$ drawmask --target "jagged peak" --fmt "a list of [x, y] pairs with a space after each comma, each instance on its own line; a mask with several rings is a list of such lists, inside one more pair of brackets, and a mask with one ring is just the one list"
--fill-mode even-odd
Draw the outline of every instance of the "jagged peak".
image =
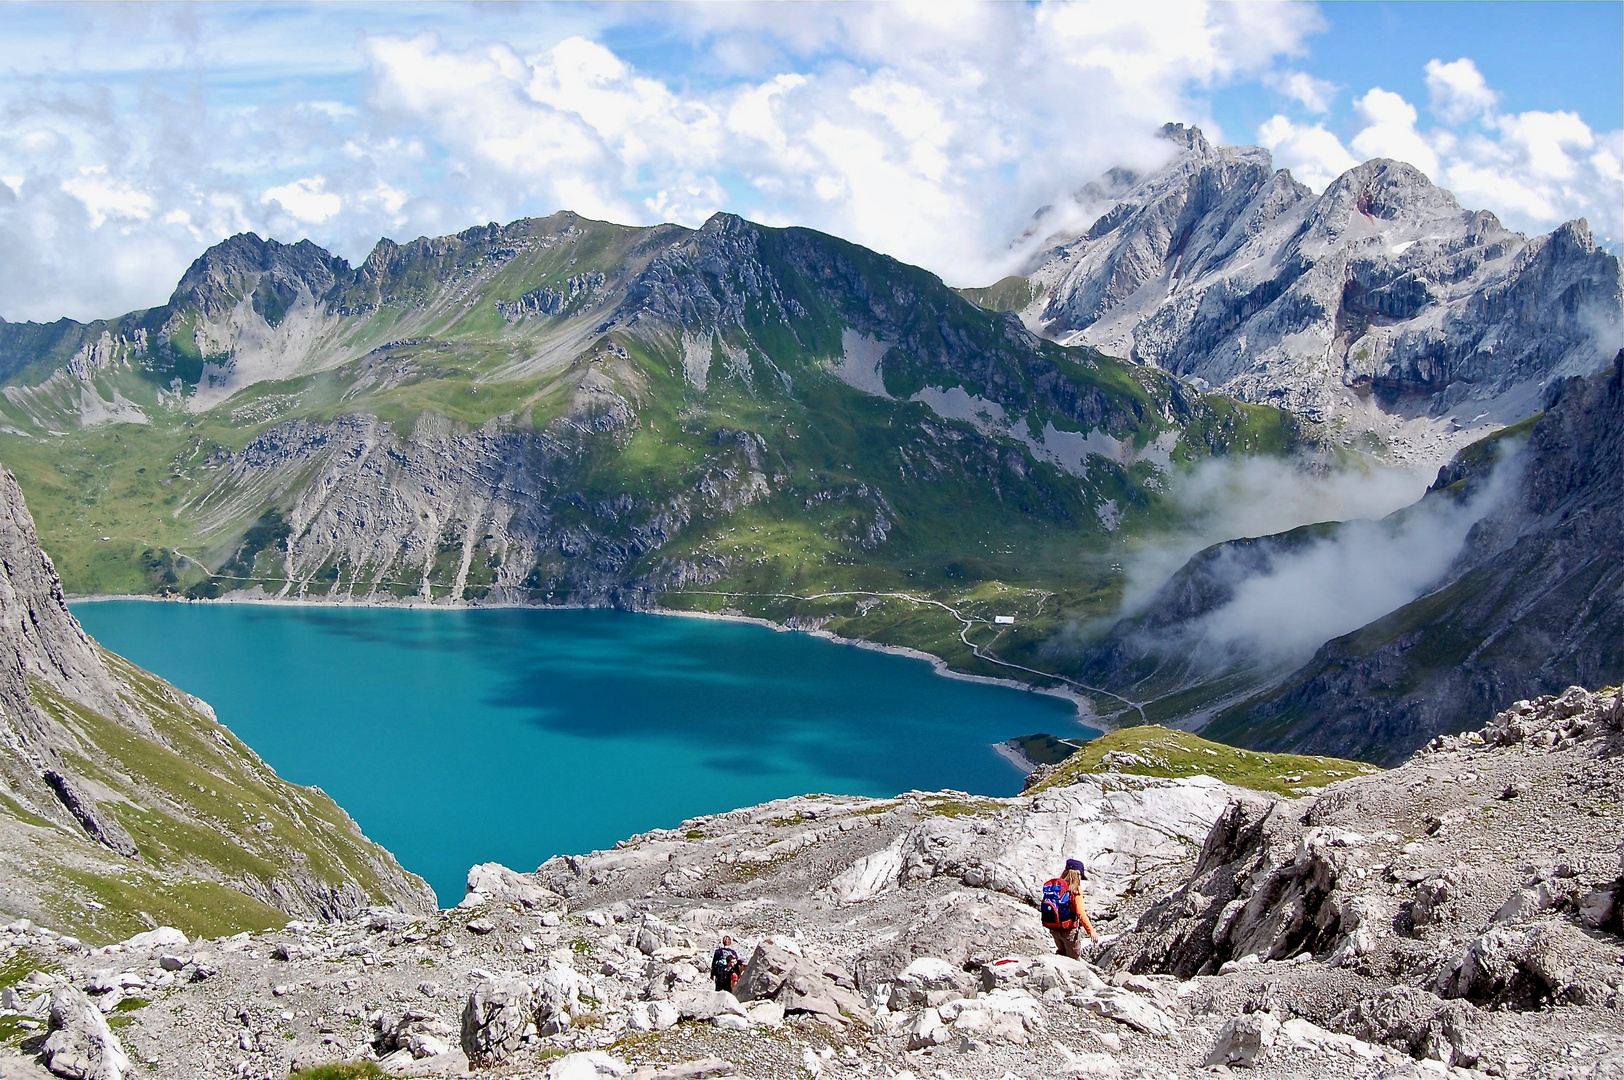
[[1186, 150], [1198, 154], [1211, 153], [1212, 147], [1199, 127], [1175, 122], [1168, 122], [1160, 129], [1159, 136], [1180, 146]]
[[195, 306], [212, 316], [227, 310], [255, 291], [262, 278], [268, 276], [280, 291], [296, 294], [301, 288], [316, 296], [323, 295], [342, 277], [351, 273], [348, 263], [305, 238], [291, 245], [263, 238], [252, 232], [241, 232], [210, 247], [191, 264], [171, 296], [171, 306]]

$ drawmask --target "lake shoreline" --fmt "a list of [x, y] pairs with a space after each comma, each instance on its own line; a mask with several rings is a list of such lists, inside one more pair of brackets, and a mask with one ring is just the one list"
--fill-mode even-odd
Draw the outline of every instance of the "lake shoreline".
[[[1088, 698], [1065, 687], [1038, 687], [1015, 679], [971, 674], [954, 670], [938, 656], [905, 646], [889, 645], [858, 638], [848, 638], [823, 629], [793, 627], [771, 620], [742, 614], [686, 611], [665, 608], [625, 609], [586, 604], [555, 604], [435, 602], [410, 597], [385, 601], [370, 599], [301, 599], [258, 595], [231, 595], [210, 599], [142, 594], [92, 594], [67, 596], [68, 604], [122, 601], [208, 605], [231, 604], [265, 606], [321, 608], [394, 609], [433, 611], [525, 610], [546, 611], [606, 611], [751, 624], [784, 633], [803, 633], [836, 643], [921, 660], [930, 664], [937, 675], [957, 680], [998, 686], [1059, 698], [1073, 705], [1073, 720], [1093, 739], [1115, 727], [1096, 714]], [[1002, 754], [1024, 772], [1030, 769]]]

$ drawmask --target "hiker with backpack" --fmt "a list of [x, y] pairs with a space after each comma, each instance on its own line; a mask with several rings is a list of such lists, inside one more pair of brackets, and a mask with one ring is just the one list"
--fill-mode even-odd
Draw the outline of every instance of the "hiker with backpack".
[[1040, 905], [1040, 914], [1044, 927], [1050, 930], [1059, 954], [1081, 960], [1080, 930], [1085, 930], [1096, 945], [1100, 940], [1084, 909], [1081, 884], [1086, 877], [1085, 864], [1079, 859], [1068, 859], [1062, 875], [1044, 883]]
[[716, 990], [732, 992], [743, 969], [739, 956], [732, 946], [731, 936], [724, 935], [721, 946], [713, 953], [711, 972]]

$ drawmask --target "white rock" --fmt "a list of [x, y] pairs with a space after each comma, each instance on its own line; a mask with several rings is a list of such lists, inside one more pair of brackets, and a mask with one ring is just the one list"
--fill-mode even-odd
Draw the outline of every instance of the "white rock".
[[544, 1080], [598, 1080], [603, 1077], [617, 1078], [627, 1076], [634, 1070], [623, 1061], [600, 1051], [588, 1051], [570, 1054], [551, 1062], [542, 1074]]
[[743, 1018], [747, 1015], [743, 1006], [730, 992], [711, 990], [684, 990], [673, 995], [671, 1003], [685, 1019], [708, 1020], [720, 1015], [731, 1015]]
[[189, 939], [183, 931], [172, 927], [163, 926], [155, 929], [137, 934], [123, 942], [124, 947], [131, 950], [145, 950], [183, 946], [189, 944]]
[[907, 1030], [908, 1046], [910, 1050], [945, 1044], [951, 1040], [952, 1033], [935, 1008], [924, 1008]]
[[746, 1015], [752, 1024], [771, 1028], [781, 1027], [784, 1019], [784, 1011], [782, 1005], [774, 1001], [755, 1001], [745, 1004]]
[[1144, 1033], [1164, 1037], [1176, 1030], [1174, 1024], [1163, 1010], [1138, 995], [1117, 988], [1108, 988], [1085, 993], [1079, 1000], [1083, 1006], [1101, 1016], [1126, 1025]]
[[121, 1080], [130, 1073], [131, 1063], [100, 1011], [83, 993], [70, 986], [58, 986], [51, 994], [49, 1015], [51, 1032], [43, 1047], [43, 1055], [47, 1065], [53, 1073], [68, 1080]]
[[1267, 1013], [1257, 1012], [1232, 1018], [1222, 1026], [1204, 1063], [1207, 1067], [1220, 1066], [1254, 1067], [1274, 1044], [1280, 1029], [1279, 1023]]
[[674, 1027], [679, 1021], [681, 1017], [679, 1010], [668, 1001], [651, 1001], [632, 1004], [628, 1010], [628, 1021], [635, 1030], [644, 1031], [663, 1031]]

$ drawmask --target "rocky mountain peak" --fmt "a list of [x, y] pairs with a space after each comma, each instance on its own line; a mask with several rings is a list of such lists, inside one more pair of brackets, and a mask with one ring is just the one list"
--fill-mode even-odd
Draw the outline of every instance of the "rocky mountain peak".
[[1211, 153], [1212, 147], [1198, 126], [1188, 126], [1174, 121], [1164, 124], [1160, 132], [1161, 137], [1173, 142], [1188, 151], [1199, 154]]
[[1121, 173], [1083, 190], [1111, 198], [1083, 233], [1056, 235], [1027, 267], [1034, 297], [1022, 313], [1029, 326], [1066, 344], [1087, 344], [1192, 378], [1244, 400], [1281, 405], [1317, 421], [1345, 418], [1345, 431], [1373, 430], [1396, 457], [1437, 463], [1484, 430], [1520, 419], [1546, 380], [1597, 370], [1609, 358], [1624, 325], [1624, 298], [1617, 259], [1597, 247], [1585, 223], [1574, 221], [1534, 241], [1505, 229], [1491, 212], [1464, 210], [1453, 196], [1406, 162], [1373, 158], [1338, 177], [1318, 196], [1274, 166], [1268, 151], [1257, 147], [1210, 147], [1196, 130], [1170, 126], [1167, 136], [1186, 149], [1160, 169], [1121, 189]]
[[314, 298], [324, 296], [351, 273], [348, 262], [305, 239], [291, 245], [264, 239], [251, 232], [233, 236], [206, 250], [185, 272], [169, 302], [173, 308], [196, 307], [209, 319], [223, 318], [245, 298], [253, 298], [255, 310], [273, 324], [301, 292]]

